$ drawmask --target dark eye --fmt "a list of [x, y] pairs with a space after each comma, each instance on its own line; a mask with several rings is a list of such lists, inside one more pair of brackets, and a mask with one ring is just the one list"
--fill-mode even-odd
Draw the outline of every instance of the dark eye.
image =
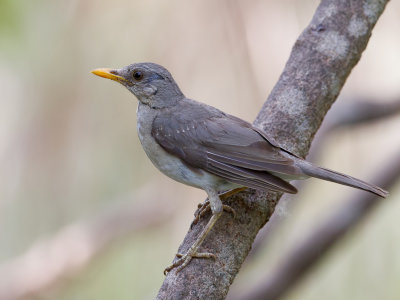
[[140, 81], [143, 77], [143, 73], [140, 71], [137, 70], [133, 72], [133, 77], [136, 81]]

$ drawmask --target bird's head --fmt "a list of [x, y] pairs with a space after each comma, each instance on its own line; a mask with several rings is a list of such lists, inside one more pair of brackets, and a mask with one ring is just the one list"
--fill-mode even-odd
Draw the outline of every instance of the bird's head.
[[123, 85], [138, 98], [139, 101], [155, 109], [167, 107], [175, 105], [179, 101], [185, 97], [174, 80], [168, 70], [161, 66], [153, 63], [138, 63], [129, 65], [120, 69], [110, 69], [106, 68], [96, 69], [92, 71], [93, 74], [119, 82]]

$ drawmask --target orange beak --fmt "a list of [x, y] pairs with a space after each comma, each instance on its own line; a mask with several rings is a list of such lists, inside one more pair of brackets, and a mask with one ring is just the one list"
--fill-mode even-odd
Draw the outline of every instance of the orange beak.
[[119, 82], [123, 82], [127, 80], [121, 76], [114, 74], [115, 72], [114, 70], [107, 68], [100, 68], [98, 69], [93, 70], [90, 72], [98, 76], [109, 79]]

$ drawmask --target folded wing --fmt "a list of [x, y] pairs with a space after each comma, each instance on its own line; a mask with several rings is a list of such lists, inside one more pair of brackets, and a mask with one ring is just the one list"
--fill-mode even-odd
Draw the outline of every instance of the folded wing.
[[278, 176], [293, 177], [304, 174], [293, 162], [290, 158], [281, 154], [280, 149], [274, 146], [249, 123], [208, 106], [200, 106], [195, 102], [190, 101], [182, 105], [172, 108], [154, 119], [152, 130], [152, 135], [155, 139], [167, 152], [178, 157], [188, 165], [195, 168], [200, 168], [227, 180], [238, 184], [256, 189], [296, 193], [297, 189]]

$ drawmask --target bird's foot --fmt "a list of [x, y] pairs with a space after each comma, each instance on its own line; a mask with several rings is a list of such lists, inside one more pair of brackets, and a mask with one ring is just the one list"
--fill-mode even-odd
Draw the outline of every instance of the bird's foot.
[[[211, 208], [209, 200], [208, 200], [203, 203], [198, 204], [198, 209], [195, 213], [195, 218], [192, 222], [191, 224], [191, 228], [199, 222], [199, 220], [209, 212], [211, 211]], [[227, 205], [223, 205], [223, 209], [224, 211], [232, 213], [234, 219], [236, 217], [236, 213], [234, 209], [231, 207]]]
[[192, 259], [193, 258], [208, 258], [215, 259], [215, 255], [214, 254], [205, 252], [206, 253], [199, 253], [198, 254], [197, 249], [189, 249], [189, 251], [185, 254], [177, 253], [176, 255], [179, 259], [169, 266], [164, 270], [164, 275], [165, 275], [175, 268], [177, 267], [176, 272], [182, 271], [181, 270], [187, 266]]
[[[222, 214], [222, 211], [215, 213], [213, 213], [210, 219], [203, 229], [200, 234], [191, 246], [188, 251], [184, 255], [180, 254], [177, 254], [178, 260], [164, 270], [164, 274], [169, 273], [172, 269], [177, 268], [177, 272], [181, 271], [193, 258], [216, 258], [212, 253], [199, 253], [198, 250], [200, 246], [206, 237]], [[218, 196], [215, 192], [215, 197], [219, 197]]]
[[[198, 204], [198, 210], [194, 213], [195, 218], [191, 224], [191, 228], [198, 223], [201, 218], [211, 211], [210, 203], [209, 200], [208, 200], [203, 203]], [[238, 188], [224, 192], [218, 195], [221, 200], [222, 201], [227, 200], [226, 199], [235, 194], [245, 190], [248, 189], [245, 187], [240, 187], [242, 188]], [[236, 214], [235, 210], [231, 207], [227, 205], [223, 205], [223, 209], [224, 211], [232, 213], [232, 214], [235, 219], [236, 215]]]

